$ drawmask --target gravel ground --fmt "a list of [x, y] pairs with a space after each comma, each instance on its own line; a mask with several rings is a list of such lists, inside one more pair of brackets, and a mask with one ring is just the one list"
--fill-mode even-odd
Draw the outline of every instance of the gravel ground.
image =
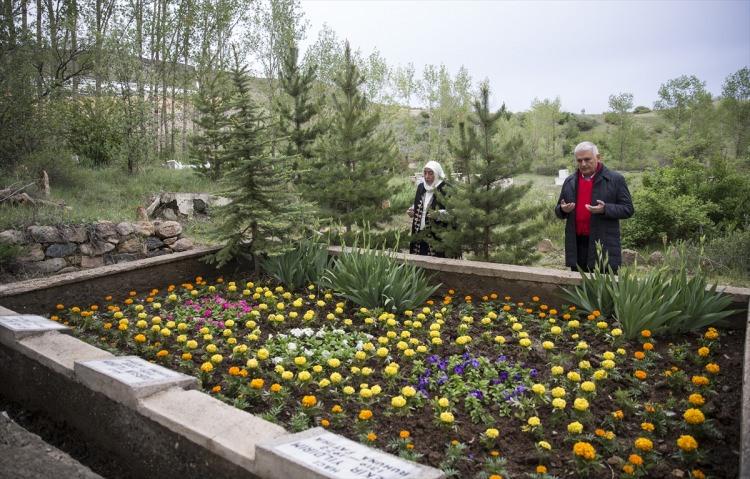
[[26, 430], [11, 419], [5, 411], [0, 411], [0, 479], [65, 479], [69, 478], [84, 479], [102, 479], [102, 477], [72, 458], [68, 454], [45, 442], [38, 436]]

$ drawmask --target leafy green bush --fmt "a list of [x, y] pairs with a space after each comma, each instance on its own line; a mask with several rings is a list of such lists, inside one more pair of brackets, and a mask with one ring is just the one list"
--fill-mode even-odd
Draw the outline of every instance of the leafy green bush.
[[422, 305], [441, 285], [433, 286], [425, 271], [412, 264], [404, 263], [397, 260], [393, 251], [370, 249], [370, 242], [365, 240], [363, 248], [351, 247], [346, 247], [324, 275], [324, 284], [345, 298], [363, 307], [395, 312], [415, 308]]
[[122, 112], [122, 108], [117, 101], [101, 97], [96, 99], [90, 98], [81, 98], [71, 104], [64, 113], [65, 121], [67, 125], [66, 138], [69, 145], [74, 152], [79, 155], [84, 163], [90, 166], [99, 167], [113, 163], [120, 153], [123, 140], [122, 126], [125, 120]]
[[15, 260], [15, 258], [23, 253], [23, 248], [17, 245], [8, 243], [0, 242], [0, 272], [8, 269], [8, 267], [12, 265]]
[[686, 268], [682, 268], [677, 274], [672, 273], [669, 282], [669, 288], [677, 294], [675, 307], [680, 313], [666, 324], [666, 334], [674, 335], [702, 329], [715, 323], [729, 316], [736, 311], [727, 310], [732, 301], [729, 296], [716, 293], [716, 283], [709, 290], [705, 275], [701, 273], [689, 276]]
[[735, 230], [721, 236], [709, 240], [705, 247], [705, 255], [714, 269], [720, 273], [729, 274], [734, 274], [748, 278], [750, 275], [750, 230], [746, 229], [744, 230]]
[[604, 273], [597, 267], [591, 274], [581, 273], [582, 281], [580, 285], [569, 288], [562, 288], [563, 292], [562, 296], [567, 300], [581, 308], [587, 312], [592, 312], [598, 310], [606, 317], [613, 313], [613, 300], [611, 292], [611, 286], [614, 281], [615, 275]]
[[652, 112], [650, 111], [652, 110], [645, 106], [636, 106], [633, 111], [634, 114], [642, 114]]
[[262, 270], [279, 281], [291, 290], [299, 290], [312, 283], [317, 284], [321, 279], [329, 263], [327, 249], [324, 244], [305, 240], [298, 243], [291, 249], [276, 255], [265, 258], [260, 262]]
[[633, 193], [633, 201], [636, 213], [631, 219], [622, 223], [622, 229], [623, 243], [628, 246], [638, 246], [659, 242], [665, 237], [671, 241], [682, 239], [695, 238], [710, 230], [713, 224], [708, 215], [717, 207], [712, 203], [707, 203], [692, 195], [676, 195], [667, 190], [640, 188]]

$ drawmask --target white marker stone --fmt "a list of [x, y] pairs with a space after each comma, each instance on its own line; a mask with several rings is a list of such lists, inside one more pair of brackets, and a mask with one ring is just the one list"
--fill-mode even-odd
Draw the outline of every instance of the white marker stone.
[[256, 460], [260, 475], [270, 473], [269, 478], [298, 477], [321, 479], [435, 479], [444, 477], [441, 471], [396, 457], [363, 445], [336, 434], [331, 433], [319, 428], [315, 428], [304, 432], [278, 439], [270, 443], [259, 445], [256, 449]]
[[37, 315], [2, 315], [0, 318], [0, 341], [6, 344], [20, 340], [26, 337], [31, 336], [50, 331], [58, 331], [65, 332], [71, 330], [67, 327], [59, 323]]
[[170, 388], [179, 387], [189, 389], [198, 388], [197, 378], [177, 372], [147, 361], [137, 356], [124, 356], [110, 359], [83, 361], [76, 361], [74, 366], [75, 374], [78, 380], [89, 387], [104, 394], [111, 399], [130, 405], [135, 405], [139, 399]]

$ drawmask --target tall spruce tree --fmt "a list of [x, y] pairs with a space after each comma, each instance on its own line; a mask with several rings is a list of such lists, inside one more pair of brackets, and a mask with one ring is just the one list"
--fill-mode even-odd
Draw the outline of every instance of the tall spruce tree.
[[211, 257], [210, 261], [217, 263], [219, 267], [237, 256], [252, 260], [257, 273], [259, 264], [258, 256], [281, 247], [282, 241], [288, 238], [302, 222], [304, 207], [291, 184], [290, 157], [272, 152], [269, 128], [251, 96], [248, 78], [245, 67], [240, 67], [238, 60], [232, 75], [236, 92], [232, 101], [225, 147], [222, 157], [223, 164], [227, 166], [222, 178], [224, 189], [222, 194], [230, 199], [231, 203], [218, 208], [219, 226], [213, 237], [224, 243], [224, 247]]
[[480, 259], [522, 264], [532, 261], [540, 223], [538, 206], [528, 206], [522, 202], [531, 185], [507, 185], [507, 180], [523, 170], [525, 165], [521, 162], [518, 154], [524, 142], [520, 137], [498, 138], [499, 122], [508, 116], [504, 106], [496, 112], [490, 111], [489, 103], [490, 89], [486, 82], [481, 85], [479, 97], [474, 101], [473, 111], [468, 120], [473, 133], [464, 135], [465, 141], [470, 147], [457, 150], [472, 159], [470, 170], [472, 174], [471, 182], [458, 184], [445, 200], [449, 219], [438, 235], [447, 254], [454, 256], [468, 251]]
[[389, 196], [387, 182], [392, 177], [396, 162], [397, 152], [392, 134], [377, 130], [381, 121], [378, 112], [371, 108], [362, 90], [364, 79], [353, 59], [348, 41], [344, 50], [344, 60], [334, 79], [337, 90], [332, 96], [333, 114], [326, 135], [318, 142], [315, 165], [311, 172], [312, 188], [308, 188], [322, 209], [322, 213], [346, 226], [348, 231], [353, 224], [376, 223], [387, 218], [391, 212], [383, 204]]
[[457, 124], [456, 131], [456, 137], [448, 142], [449, 153], [454, 157], [456, 167], [462, 175], [463, 182], [471, 183], [471, 169], [474, 153], [473, 143], [476, 141], [474, 128], [467, 126], [465, 121], [461, 121]]
[[228, 112], [230, 105], [231, 87], [222, 78], [219, 73], [213, 75], [209, 75], [200, 85], [193, 102], [195, 108], [197, 112], [197, 118], [194, 122], [199, 132], [190, 138], [190, 162], [196, 166], [196, 170], [214, 180], [218, 180], [221, 176], [225, 142], [227, 138]]
[[313, 155], [313, 143], [321, 131], [320, 124], [315, 121], [321, 107], [320, 102], [314, 99], [312, 90], [315, 77], [315, 65], [309, 65], [302, 69], [298, 62], [298, 47], [292, 43], [286, 52], [281, 65], [279, 76], [279, 84], [284, 95], [277, 97], [275, 101], [276, 110], [279, 117], [279, 127], [281, 136], [286, 138], [286, 144], [285, 153], [290, 156], [298, 156], [293, 165], [295, 172], [310, 169], [310, 160]]

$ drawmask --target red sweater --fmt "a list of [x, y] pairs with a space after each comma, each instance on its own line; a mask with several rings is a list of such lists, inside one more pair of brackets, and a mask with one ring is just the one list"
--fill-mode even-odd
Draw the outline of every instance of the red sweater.
[[590, 233], [590, 224], [591, 214], [585, 206], [592, 203], [592, 198], [593, 186], [596, 174], [601, 170], [603, 164], [599, 163], [596, 171], [589, 179], [585, 179], [579, 171], [578, 176], [578, 182], [576, 204], [575, 210], [576, 226], [576, 235], [581, 236], [588, 236]]

